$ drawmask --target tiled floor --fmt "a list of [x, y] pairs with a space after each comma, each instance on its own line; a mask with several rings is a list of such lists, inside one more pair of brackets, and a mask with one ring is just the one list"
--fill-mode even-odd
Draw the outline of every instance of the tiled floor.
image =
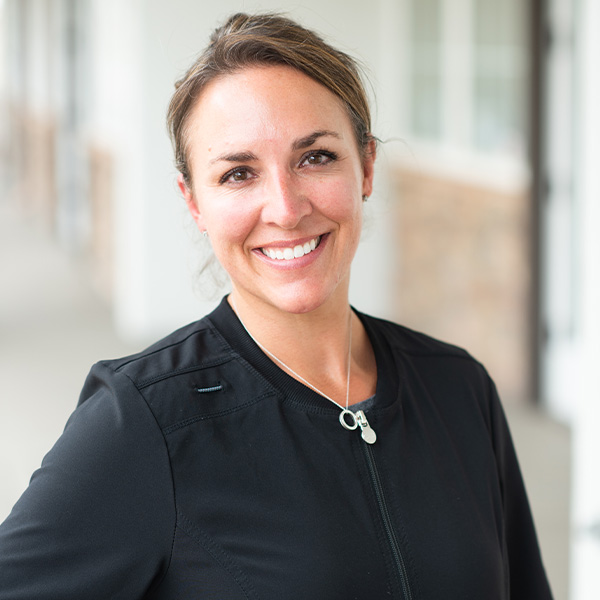
[[530, 499], [539, 537], [546, 568], [556, 600], [568, 600], [569, 528], [571, 439], [569, 429], [555, 422], [535, 409], [508, 407], [507, 414]]
[[[35, 224], [25, 220], [5, 203], [0, 202], [0, 520], [2, 520], [27, 484], [30, 474], [39, 464], [43, 455], [59, 435], [69, 414], [73, 410], [84, 378], [91, 364], [100, 358], [123, 355], [135, 350], [119, 340], [113, 332], [109, 311], [85, 283], [84, 265], [73, 262], [57, 248], [50, 235]], [[567, 600], [569, 475], [570, 469], [570, 442], [568, 430], [532, 409], [511, 407], [507, 411], [533, 507], [547, 569], [557, 600]]]

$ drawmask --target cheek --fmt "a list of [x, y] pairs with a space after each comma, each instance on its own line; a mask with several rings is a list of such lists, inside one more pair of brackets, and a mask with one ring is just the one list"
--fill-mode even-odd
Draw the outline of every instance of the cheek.
[[256, 214], [247, 203], [243, 203], [243, 199], [228, 199], [225, 201], [206, 203], [205, 216], [207, 228], [214, 247], [242, 243], [253, 228], [256, 222]]
[[344, 223], [350, 221], [356, 221], [356, 225], [360, 227], [362, 220], [362, 206], [361, 197], [357, 194], [356, 187], [343, 182], [339, 182], [329, 186], [325, 189], [321, 189], [319, 193], [321, 210], [331, 219], [340, 223]]

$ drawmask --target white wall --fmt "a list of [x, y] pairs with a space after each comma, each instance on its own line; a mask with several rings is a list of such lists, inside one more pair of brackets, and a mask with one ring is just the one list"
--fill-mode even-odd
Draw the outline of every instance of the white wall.
[[573, 420], [579, 398], [572, 398], [572, 371], [577, 368], [578, 336], [579, 322], [577, 300], [581, 293], [578, 266], [581, 248], [577, 246], [578, 219], [574, 183], [576, 177], [574, 151], [575, 135], [574, 108], [577, 95], [574, 89], [576, 56], [574, 52], [575, 14], [573, 3], [569, 0], [550, 0], [548, 20], [553, 39], [546, 57], [547, 80], [544, 92], [546, 108], [544, 123], [546, 143], [544, 149], [545, 174], [548, 182], [548, 195], [542, 207], [543, 257], [542, 314], [547, 336], [543, 351], [542, 394], [550, 413], [568, 424]]
[[600, 181], [598, 175], [598, 162], [600, 158], [600, 73], [597, 60], [600, 55], [600, 3], [595, 0], [580, 0], [577, 16], [577, 90], [576, 192], [578, 203], [578, 237], [581, 286], [578, 305], [579, 331], [577, 368], [570, 374], [572, 382], [572, 395], [579, 400], [573, 424], [574, 437], [572, 581], [572, 600], [597, 600], [600, 596], [600, 581], [598, 574], [600, 558], [600, 395], [598, 380], [600, 361]]

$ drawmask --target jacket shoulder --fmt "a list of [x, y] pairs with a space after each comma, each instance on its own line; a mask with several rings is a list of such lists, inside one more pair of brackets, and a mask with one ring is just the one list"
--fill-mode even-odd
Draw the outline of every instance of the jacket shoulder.
[[93, 367], [80, 398], [80, 404], [84, 402], [100, 387], [109, 388], [119, 402], [128, 402], [135, 396], [141, 396], [164, 434], [178, 430], [200, 420], [210, 419], [233, 413], [276, 393], [261, 375], [251, 368], [227, 342], [207, 316], [200, 320], [177, 330], [139, 353], [118, 359], [103, 361]]
[[407, 355], [439, 357], [445, 356], [477, 362], [466, 350], [460, 347], [435, 338], [426, 334], [388, 320], [361, 314], [362, 319], [368, 328], [383, 335], [388, 342], [395, 349]]
[[121, 373], [127, 376], [139, 390], [159, 381], [181, 374], [203, 369], [222, 364], [232, 359], [233, 351], [222, 338], [206, 318], [200, 320], [180, 328], [138, 353], [117, 359], [101, 361], [102, 365], [117, 373]]

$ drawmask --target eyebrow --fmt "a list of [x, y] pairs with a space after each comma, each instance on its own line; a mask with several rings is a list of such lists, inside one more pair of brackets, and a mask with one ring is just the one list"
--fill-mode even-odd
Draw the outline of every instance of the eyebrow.
[[335, 132], [326, 130], [318, 130], [307, 136], [299, 139], [294, 142], [292, 147], [295, 150], [303, 149], [309, 147], [315, 143], [318, 138], [330, 136], [328, 137], [340, 138], [340, 135]]
[[[335, 132], [327, 130], [320, 130], [314, 132], [309, 135], [294, 141], [292, 145], [293, 150], [300, 150], [312, 146], [320, 137], [333, 137], [339, 139], [341, 136]], [[220, 155], [211, 160], [209, 164], [212, 164], [223, 161], [233, 163], [241, 163], [254, 161], [258, 160], [254, 153], [247, 151], [233, 153]]]
[[240, 163], [254, 161], [258, 159], [253, 153], [249, 152], [238, 152], [240, 153], [225, 154], [218, 156], [211, 160], [209, 164], [213, 164], [217, 162], [224, 161], [234, 163]]

